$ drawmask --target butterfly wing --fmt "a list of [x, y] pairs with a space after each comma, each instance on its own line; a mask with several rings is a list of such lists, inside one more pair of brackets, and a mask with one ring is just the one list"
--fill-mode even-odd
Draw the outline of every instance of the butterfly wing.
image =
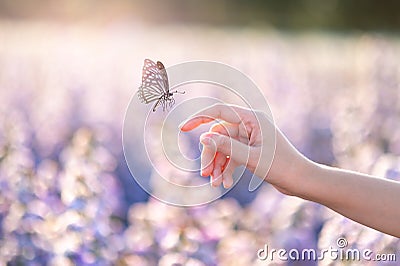
[[160, 69], [158, 65], [151, 60], [147, 58], [144, 63], [142, 74], [142, 85], [139, 87], [138, 94], [139, 99], [146, 104], [160, 99], [168, 90], [168, 80], [165, 68]]
[[165, 68], [163, 64], [159, 61], [157, 61], [157, 66], [159, 70], [162, 77], [163, 86], [164, 90], [164, 91], [168, 96], [169, 90], [169, 85], [168, 76]]

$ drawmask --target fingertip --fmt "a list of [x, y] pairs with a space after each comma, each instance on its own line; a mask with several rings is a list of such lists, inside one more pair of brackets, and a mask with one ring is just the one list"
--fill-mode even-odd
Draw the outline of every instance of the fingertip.
[[186, 132], [192, 130], [198, 126], [199, 126], [198, 120], [197, 122], [195, 117], [190, 119], [186, 120], [179, 124], [178, 128], [182, 131]]
[[200, 142], [207, 145], [212, 145], [216, 146], [217, 142], [216, 144], [217, 139], [220, 135], [219, 133], [211, 132], [205, 132], [200, 135]]
[[200, 143], [207, 146], [211, 144], [211, 139], [208, 137], [200, 137]]
[[206, 174], [202, 169], [200, 174], [202, 177], [206, 177], [210, 175]]
[[192, 119], [190, 118], [187, 119], [181, 122], [178, 126], [178, 128], [182, 130], [186, 130]]
[[216, 149], [217, 147], [215, 140], [213, 139], [213, 135], [211, 133], [207, 132], [205, 133], [203, 133], [200, 137], [200, 143], [201, 143], [206, 146], [207, 146], [211, 149]]
[[183, 121], [182, 123], [178, 125], [179, 130], [185, 132], [190, 130], [187, 128], [187, 121]]
[[223, 181], [223, 185], [225, 189], [227, 189], [231, 187], [233, 183], [233, 181], [232, 176], [227, 176], [229, 177], [224, 176]]
[[212, 168], [211, 166], [207, 166], [207, 167], [201, 170], [201, 176], [206, 177], [211, 175], [213, 171], [212, 172]]

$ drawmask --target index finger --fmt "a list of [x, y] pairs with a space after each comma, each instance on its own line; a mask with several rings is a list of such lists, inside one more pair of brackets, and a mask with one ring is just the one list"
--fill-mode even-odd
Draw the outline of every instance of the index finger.
[[230, 105], [220, 104], [216, 104], [212, 106], [204, 109], [191, 116], [192, 117], [185, 121], [179, 126], [181, 131], [189, 131], [197, 127], [202, 124], [208, 123], [215, 120], [220, 119], [232, 124], [239, 124], [243, 121], [242, 116], [246, 114], [251, 111], [238, 106]]

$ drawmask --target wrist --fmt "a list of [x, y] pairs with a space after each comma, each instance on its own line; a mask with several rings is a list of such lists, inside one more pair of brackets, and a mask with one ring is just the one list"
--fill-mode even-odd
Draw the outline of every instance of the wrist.
[[310, 184], [310, 176], [315, 172], [318, 167], [318, 164], [310, 160], [300, 153], [287, 139], [278, 129], [277, 132], [277, 143], [274, 158], [269, 172], [265, 180], [271, 184], [284, 194], [301, 197], [303, 198], [308, 193]]
[[292, 189], [291, 190], [293, 196], [296, 196], [306, 200], [312, 200], [312, 193], [316, 188], [316, 179], [320, 170], [320, 165], [304, 157], [304, 161], [302, 164], [293, 175]]

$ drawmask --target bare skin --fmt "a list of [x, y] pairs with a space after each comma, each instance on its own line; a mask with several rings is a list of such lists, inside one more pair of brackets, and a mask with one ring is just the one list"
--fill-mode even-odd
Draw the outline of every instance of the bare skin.
[[[201, 111], [182, 123], [180, 127], [182, 131], [189, 131], [203, 124], [218, 120], [224, 122], [214, 124], [209, 131], [203, 134], [200, 138], [203, 148], [201, 159], [202, 168], [201, 175], [206, 176], [211, 176], [211, 185], [229, 187], [233, 184], [232, 174], [235, 168], [240, 165], [245, 165], [248, 169], [283, 193], [319, 203], [355, 221], [385, 233], [395, 236], [400, 238], [400, 183], [393, 181], [351, 171], [321, 165], [309, 160], [301, 154], [273, 124], [265, 113], [236, 106], [217, 104]], [[267, 138], [263, 137], [276, 132], [276, 148], [271, 167], [266, 166], [271, 149]]]

